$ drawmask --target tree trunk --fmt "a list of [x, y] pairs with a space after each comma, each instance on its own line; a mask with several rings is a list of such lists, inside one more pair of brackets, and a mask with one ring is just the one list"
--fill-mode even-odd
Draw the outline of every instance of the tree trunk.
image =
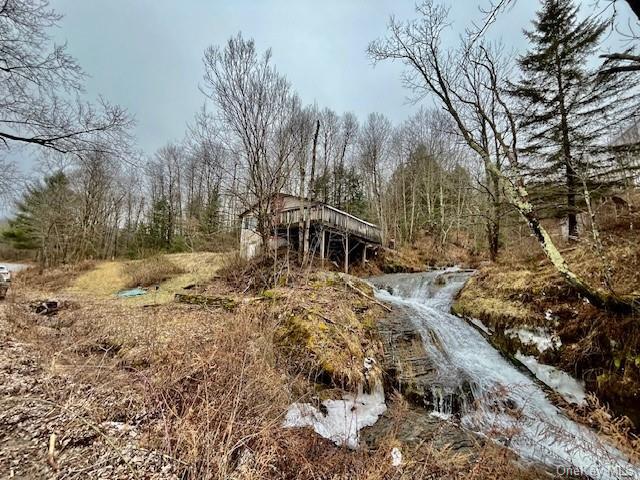
[[491, 261], [494, 262], [496, 261], [499, 251], [499, 228], [493, 220], [494, 219], [490, 219], [487, 223], [487, 231], [489, 251]]
[[562, 69], [557, 51], [556, 53], [557, 75], [558, 97], [558, 104], [560, 116], [562, 137], [562, 152], [566, 169], [567, 205], [568, 212], [567, 213], [568, 240], [577, 240], [578, 236], [578, 232], [576, 202], [577, 175], [573, 165], [571, 154], [571, 146], [569, 134], [569, 129], [565, 99], [564, 85], [562, 77]]
[[[547, 232], [538, 219], [528, 198], [522, 178], [518, 178], [515, 185], [508, 180], [502, 181], [508, 200], [512, 203], [527, 222], [532, 232], [540, 244], [545, 254], [559, 273], [569, 285], [586, 298], [596, 307], [609, 309], [621, 313], [629, 313], [640, 310], [640, 298], [634, 295], [620, 296], [589, 285], [586, 281], [573, 272]], [[489, 162], [488, 167], [492, 169], [496, 175], [500, 175], [500, 171], [496, 172], [496, 167]]]
[[500, 178], [491, 172], [487, 172], [491, 182], [492, 195], [491, 202], [491, 217], [488, 222], [489, 248], [490, 257], [492, 261], [495, 261], [498, 257], [500, 245], [500, 233], [501, 211]]
[[[315, 180], [316, 159], [318, 138], [320, 129], [320, 120], [317, 120], [313, 142], [312, 155], [311, 170], [310, 174], [308, 191], [309, 191], [312, 203], [316, 200], [316, 193], [314, 184]], [[310, 233], [310, 224], [311, 220], [309, 211], [307, 214], [304, 230], [304, 245], [305, 247], [303, 259], [306, 264], [309, 255]]]
[[576, 240], [579, 234], [578, 230], [576, 202], [576, 174], [574, 168], [569, 161], [566, 165], [567, 204], [568, 210], [567, 220], [568, 224], [568, 240]]
[[303, 161], [301, 158], [300, 163], [300, 202], [298, 226], [298, 261], [302, 262], [304, 257], [306, 248], [305, 239], [305, 232], [304, 232], [306, 223], [305, 220], [306, 208], [305, 192], [306, 166], [303, 165]]

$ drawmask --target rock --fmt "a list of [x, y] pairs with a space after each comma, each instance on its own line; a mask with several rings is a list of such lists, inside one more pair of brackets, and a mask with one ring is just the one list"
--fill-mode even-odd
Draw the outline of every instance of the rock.
[[483, 440], [477, 435], [460, 427], [457, 423], [444, 421], [419, 407], [411, 407], [407, 412], [403, 412], [403, 420], [399, 424], [394, 421], [390, 413], [383, 414], [375, 425], [363, 429], [360, 434], [361, 441], [369, 445], [375, 445], [377, 439], [384, 438], [393, 435], [404, 444], [411, 446], [417, 446], [427, 442], [437, 448], [444, 448], [448, 446], [455, 451], [465, 453], [470, 453], [477, 451], [477, 447], [482, 445]]
[[447, 378], [443, 378], [437, 371], [435, 360], [431, 358], [425, 348], [420, 334], [413, 325], [410, 319], [410, 311], [404, 311], [401, 306], [396, 306], [393, 314], [378, 322], [378, 330], [383, 341], [384, 353], [383, 367], [392, 383], [391, 387], [398, 389], [408, 401], [417, 406], [425, 407], [430, 410], [441, 410], [445, 403], [452, 414], [458, 413], [473, 402], [473, 398], [469, 382], [461, 378], [461, 374], [454, 372]]

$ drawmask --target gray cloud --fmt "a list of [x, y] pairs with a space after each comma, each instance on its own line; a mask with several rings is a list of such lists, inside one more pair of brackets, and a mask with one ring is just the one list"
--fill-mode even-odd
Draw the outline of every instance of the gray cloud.
[[[57, 42], [67, 41], [69, 49], [90, 76], [87, 82], [87, 92], [91, 97], [99, 94], [128, 108], [137, 120], [136, 134], [139, 146], [149, 154], [168, 141], [181, 139], [187, 123], [205, 100], [198, 88], [203, 72], [201, 59], [204, 49], [210, 44], [222, 44], [238, 31], [255, 39], [260, 49], [272, 48], [274, 61], [280, 71], [285, 74], [305, 102], [331, 108], [338, 112], [353, 111], [361, 118], [373, 111], [385, 114], [394, 122], [400, 122], [417, 108], [406, 101], [406, 93], [399, 82], [401, 65], [385, 64], [373, 68], [365, 53], [368, 42], [384, 34], [389, 15], [394, 14], [400, 18], [411, 18], [415, 2], [404, 0], [331, 0], [327, 1], [297, 0], [186, 0], [182, 1], [156, 0], [52, 0], [52, 6], [65, 16], [54, 35]], [[502, 38], [509, 48], [522, 49], [526, 47], [521, 32], [533, 16], [537, 3], [522, 0], [492, 28], [493, 36]], [[451, 0], [453, 30], [448, 39], [455, 44], [459, 32], [480, 16], [477, 2]], [[25, 168], [29, 169], [34, 163], [23, 158]]]

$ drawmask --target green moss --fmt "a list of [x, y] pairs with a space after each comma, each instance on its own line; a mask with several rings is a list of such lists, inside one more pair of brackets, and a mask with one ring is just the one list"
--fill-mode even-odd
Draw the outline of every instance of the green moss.
[[377, 319], [375, 315], [371, 311], [367, 310], [367, 311], [363, 313], [363, 315], [361, 319], [361, 323], [363, 328], [368, 331], [374, 331], [376, 328]]
[[620, 357], [614, 357], [614, 365], [616, 369], [620, 369], [621, 367], [622, 361]]
[[281, 298], [281, 294], [276, 290], [264, 290], [261, 295], [265, 298], [275, 300], [279, 298]]
[[599, 389], [602, 389], [609, 381], [610, 377], [607, 373], [603, 373], [599, 375], [598, 375], [596, 379], [596, 382]]
[[[279, 350], [284, 353], [289, 365], [296, 373], [305, 372], [306, 377], [317, 378], [336, 386], [354, 388], [365, 383], [364, 358], [370, 356], [376, 357], [376, 352], [380, 352], [380, 345], [374, 333], [377, 316], [381, 314], [381, 309], [351, 289], [344, 282], [330, 288], [318, 287], [314, 295], [299, 298], [303, 303], [298, 307], [294, 306], [297, 298], [288, 297], [294, 304], [288, 303], [291, 313], [285, 317], [274, 335], [274, 341]], [[377, 372], [369, 372], [369, 377], [380, 377]], [[322, 281], [333, 277], [325, 276]]]
[[314, 276], [309, 283], [310, 286], [315, 289], [321, 289], [327, 287], [332, 287], [337, 285], [340, 283], [340, 279], [338, 275], [333, 273], [326, 272], [322, 272], [315, 275]]

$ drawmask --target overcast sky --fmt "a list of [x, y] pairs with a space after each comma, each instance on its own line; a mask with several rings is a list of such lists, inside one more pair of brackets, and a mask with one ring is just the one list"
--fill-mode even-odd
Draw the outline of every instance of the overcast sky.
[[[410, 0], [113, 0], [51, 0], [52, 6], [65, 17], [53, 34], [57, 42], [67, 42], [69, 50], [90, 77], [87, 82], [87, 95], [94, 97], [99, 94], [113, 102], [125, 106], [136, 118], [135, 134], [140, 148], [149, 155], [167, 142], [181, 139], [188, 123], [203, 103], [204, 98], [198, 87], [202, 80], [202, 54], [207, 45], [223, 45], [228, 38], [241, 30], [246, 37], [254, 38], [260, 51], [272, 47], [274, 64], [289, 80], [304, 102], [331, 108], [339, 113], [352, 110], [361, 119], [372, 111], [383, 113], [397, 124], [419, 107], [409, 104], [399, 80], [401, 65], [383, 64], [373, 67], [364, 52], [370, 41], [385, 34], [389, 14], [404, 19], [414, 15], [414, 1]], [[517, 51], [526, 48], [522, 34], [522, 27], [528, 27], [538, 3], [530, 0], [520, 0], [512, 11], [501, 17], [491, 32]], [[477, 1], [450, 0], [453, 31], [461, 32], [474, 20], [481, 18]], [[28, 151], [14, 152], [26, 172], [35, 165]], [[450, 39], [456, 41], [455, 32]]]

